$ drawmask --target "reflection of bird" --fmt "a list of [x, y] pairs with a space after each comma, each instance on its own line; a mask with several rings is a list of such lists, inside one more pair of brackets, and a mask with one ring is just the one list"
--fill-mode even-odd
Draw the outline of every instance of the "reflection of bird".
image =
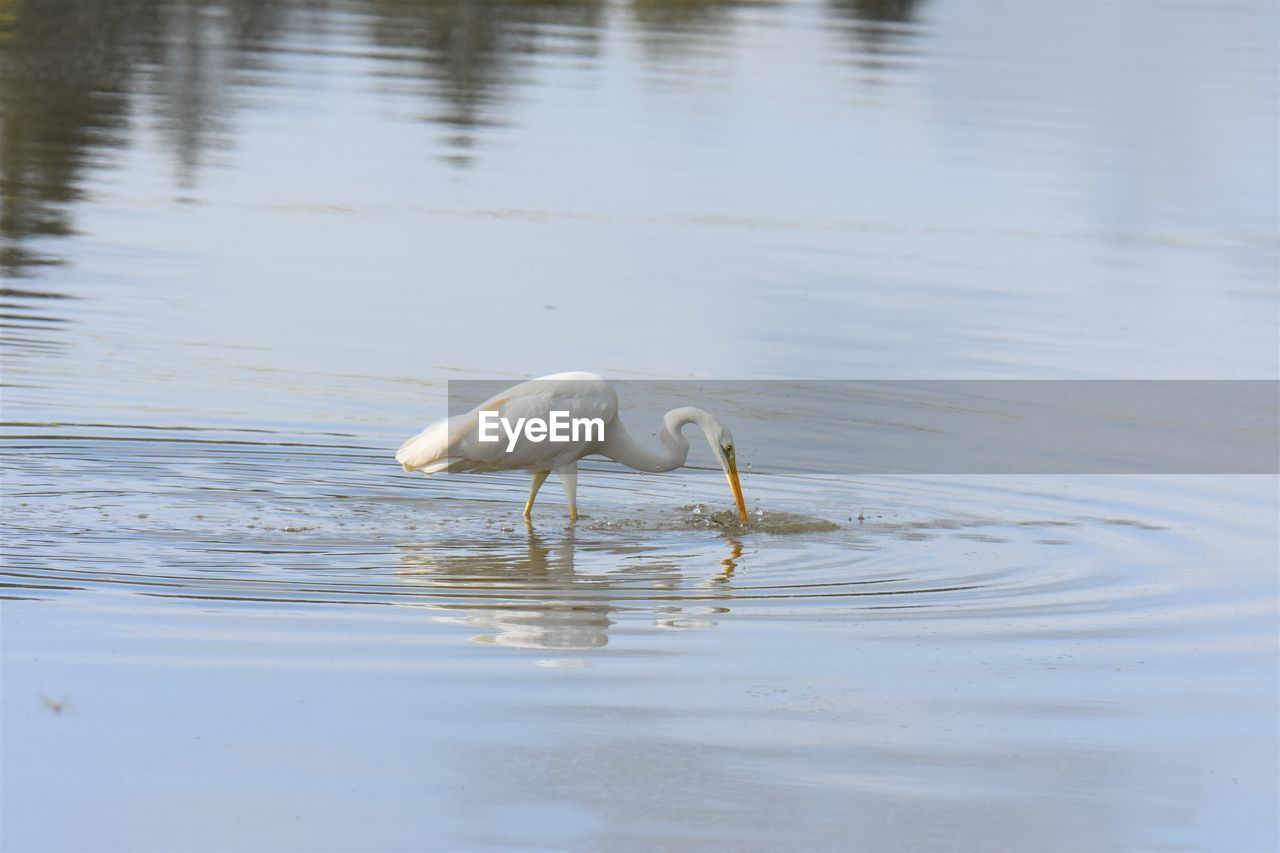
[[720, 561], [722, 571], [716, 576], [715, 581], [721, 584], [727, 584], [732, 578], [734, 573], [738, 566], [738, 561], [743, 552], [743, 544], [739, 539], [729, 538], [727, 541], [731, 548], [731, 552], [728, 557]]
[[[680, 430], [690, 422], [702, 429], [728, 480], [742, 522], [747, 520], [731, 432], [706, 411], [692, 407], [675, 408], [666, 414], [658, 434], [662, 450], [647, 449], [634, 440], [618, 418], [618, 397], [610, 385], [598, 375], [579, 372], [556, 374], [525, 382], [501, 393], [467, 413], [438, 421], [401, 445], [396, 457], [406, 471], [436, 472], [518, 470], [531, 470], [533, 477], [523, 515], [528, 519], [536, 494], [551, 471], [557, 472], [568, 498], [571, 519], [577, 519], [576, 500], [577, 460], [591, 454], [603, 455], [629, 467], [649, 472], [666, 472], [683, 466], [690, 448]], [[603, 421], [603, 438], [589, 429], [573, 432], [571, 440], [539, 440], [517, 426], [514, 437], [504, 433], [508, 426], [537, 419], [545, 425], [552, 420], [552, 413], [566, 413], [569, 419], [589, 418]], [[497, 412], [496, 418], [485, 420], [496, 425], [499, 419], [507, 425], [497, 432], [498, 440], [481, 441], [482, 412]]]
[[471, 639], [509, 647], [567, 650], [600, 648], [608, 643], [607, 630], [613, 623], [609, 614], [617, 608], [609, 594], [610, 580], [600, 577], [579, 578], [574, 569], [575, 541], [572, 527], [559, 542], [549, 544], [530, 527], [527, 532], [527, 551], [502, 542], [491, 542], [489, 547], [478, 552], [469, 540], [452, 549], [447, 543], [417, 543], [401, 545], [399, 576], [409, 583], [421, 585], [435, 592], [450, 591], [448, 610], [460, 610], [465, 615], [440, 619], [490, 630]]
[[[510, 647], [564, 651], [597, 649], [607, 645], [616, 612], [649, 613], [657, 628], [684, 630], [712, 628], [734, 597], [729, 582], [744, 550], [741, 540], [728, 539], [729, 555], [720, 561], [722, 571], [698, 587], [713, 586], [719, 594], [687, 588], [680, 563], [657, 555], [638, 560], [634, 546], [623, 542], [615, 550], [598, 541], [587, 543], [585, 571], [575, 567], [578, 546], [575, 527], [570, 526], [559, 539], [547, 540], [529, 525], [522, 548], [518, 541], [500, 538], [486, 541], [480, 549], [472, 539], [401, 543], [398, 553], [398, 578], [417, 588], [414, 605], [461, 615], [435, 616], [435, 620], [485, 630], [470, 638], [475, 642]], [[576, 665], [571, 660], [540, 665]]]

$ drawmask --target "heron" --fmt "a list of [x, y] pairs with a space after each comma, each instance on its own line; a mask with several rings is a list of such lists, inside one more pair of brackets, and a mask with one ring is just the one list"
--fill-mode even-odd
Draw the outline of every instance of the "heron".
[[[729, 484], [741, 522], [749, 520], [740, 484], [732, 432], [708, 412], [691, 406], [668, 410], [657, 433], [662, 448], [645, 447], [634, 439], [618, 417], [618, 395], [603, 377], [590, 372], [568, 372], [539, 377], [503, 391], [466, 413], [438, 420], [401, 445], [395, 458], [407, 472], [487, 472], [507, 470], [529, 470], [533, 476], [523, 514], [529, 520], [538, 491], [554, 470], [567, 496], [570, 521], [577, 521], [577, 462], [588, 455], [600, 455], [637, 470], [654, 473], [671, 471], [685, 465], [690, 446], [681, 429], [693, 423], [702, 431]], [[602, 431], [576, 431], [565, 440], [554, 440], [529, 430], [482, 441], [482, 412], [487, 426], [494, 411], [505, 424], [540, 422], [545, 424], [559, 415], [602, 422]]]

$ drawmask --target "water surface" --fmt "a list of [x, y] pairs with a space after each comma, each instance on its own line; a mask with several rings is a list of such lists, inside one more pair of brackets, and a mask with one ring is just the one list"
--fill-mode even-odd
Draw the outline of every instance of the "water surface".
[[[585, 518], [571, 528], [554, 481], [531, 527], [519, 520], [523, 476], [411, 477], [392, 461], [397, 444], [444, 410], [447, 381], [590, 369], [618, 379], [1277, 379], [1279, 13], [1272, 3], [653, 2], [205, 2], [0, 2], [0, 335], [3, 341], [3, 846], [5, 850], [839, 849], [1268, 850], [1277, 848], [1277, 482], [1275, 476], [849, 476], [821, 443], [807, 472], [776, 472], [770, 447], [740, 447], [753, 523], [733, 524], [723, 478], [696, 446], [693, 470], [648, 477], [591, 462], [579, 479]], [[768, 414], [726, 401], [718, 412], [737, 425]]]

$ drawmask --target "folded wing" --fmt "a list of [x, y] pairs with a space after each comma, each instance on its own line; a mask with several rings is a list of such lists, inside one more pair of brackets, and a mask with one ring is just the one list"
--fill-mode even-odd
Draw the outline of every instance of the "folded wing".
[[515, 469], [552, 470], [598, 450], [598, 442], [587, 440], [573, 442], [529, 441], [522, 432], [510, 452], [508, 436], [499, 425], [496, 431], [500, 439], [495, 442], [479, 441], [480, 411], [495, 411], [513, 427], [523, 418], [550, 421], [552, 412], [568, 412], [570, 418], [600, 418], [607, 426], [616, 418], [618, 405], [616, 393], [600, 376], [588, 373], [566, 373], [548, 376], [523, 383], [499, 394], [467, 413], [438, 421], [402, 444], [395, 458], [408, 471], [418, 471], [428, 474], [444, 471], [489, 471]]

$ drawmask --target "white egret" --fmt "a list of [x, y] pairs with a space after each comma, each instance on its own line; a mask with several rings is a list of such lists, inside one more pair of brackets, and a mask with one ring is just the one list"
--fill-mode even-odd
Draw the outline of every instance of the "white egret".
[[[667, 472], [685, 465], [690, 445], [680, 432], [686, 424], [696, 424], [703, 432], [727, 478], [742, 522], [748, 519], [739, 480], [732, 434], [709, 413], [694, 407], [680, 407], [667, 412], [658, 433], [662, 449], [648, 449], [635, 441], [618, 418], [617, 392], [600, 376], [588, 372], [558, 373], [526, 382], [500, 393], [469, 412], [436, 422], [401, 445], [395, 457], [405, 470], [425, 473], [475, 471], [530, 470], [533, 477], [523, 516], [529, 519], [537, 493], [551, 472], [555, 470], [567, 495], [571, 520], [577, 520], [576, 489], [577, 461], [588, 455], [603, 455], [626, 466], [648, 472]], [[544, 434], [541, 439], [529, 432], [501, 435], [498, 440], [482, 440], [481, 412], [493, 412], [508, 425], [540, 419], [544, 424], [567, 412], [571, 419], [601, 419], [604, 437], [584, 431], [568, 440], [551, 440]]]

